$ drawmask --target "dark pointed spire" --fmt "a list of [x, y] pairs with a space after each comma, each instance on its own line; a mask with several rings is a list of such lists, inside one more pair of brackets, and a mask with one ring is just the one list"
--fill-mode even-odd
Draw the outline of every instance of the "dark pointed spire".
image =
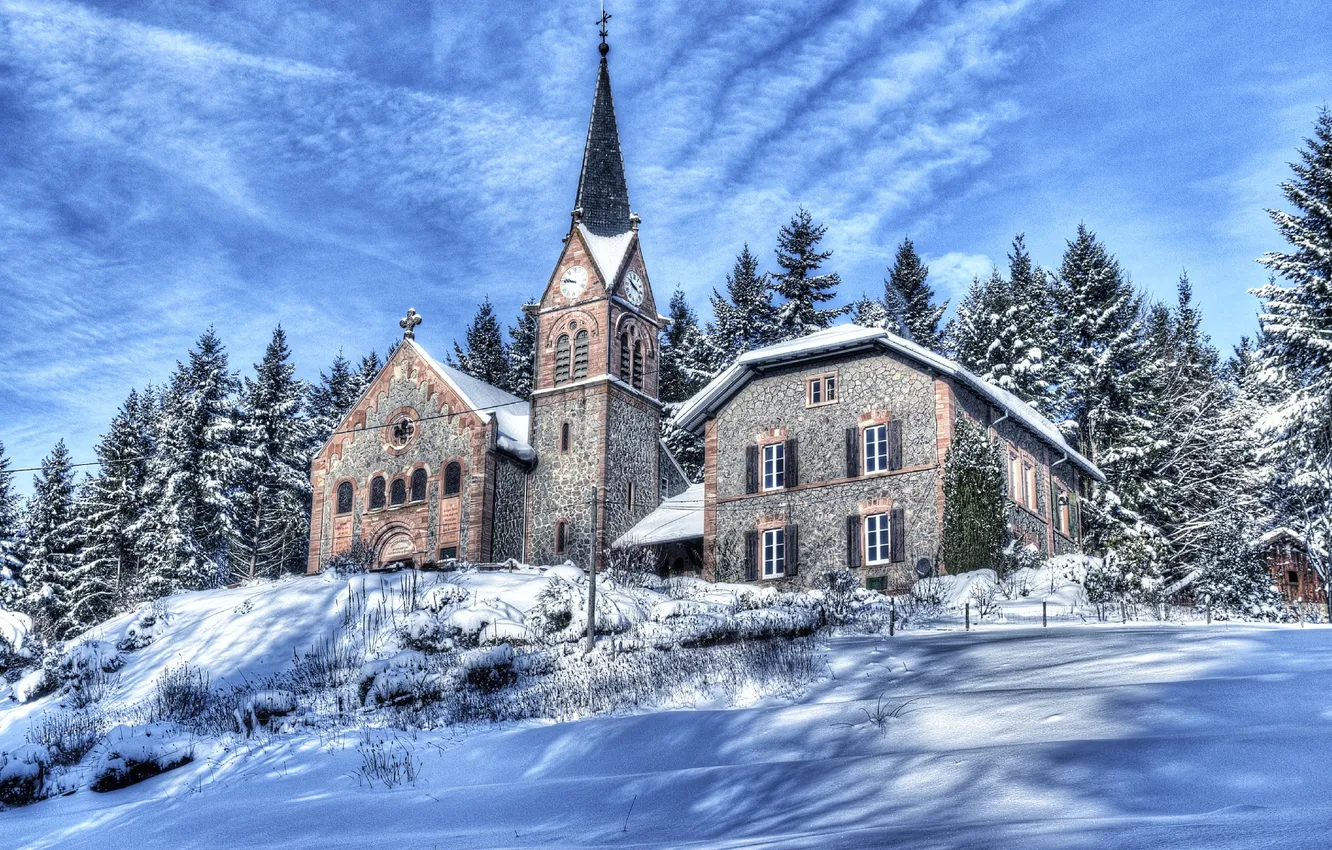
[[575, 215], [593, 234], [605, 236], [619, 235], [631, 229], [629, 199], [610, 85], [607, 58], [610, 46], [604, 42], [598, 46], [602, 55], [575, 205]]

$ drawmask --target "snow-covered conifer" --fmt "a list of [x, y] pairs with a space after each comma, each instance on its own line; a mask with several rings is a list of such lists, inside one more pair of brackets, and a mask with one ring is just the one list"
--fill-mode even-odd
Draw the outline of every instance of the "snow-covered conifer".
[[776, 323], [779, 339], [793, 339], [830, 327], [837, 318], [846, 312], [845, 308], [823, 308], [819, 306], [834, 299], [840, 279], [836, 273], [818, 274], [823, 265], [833, 254], [829, 250], [819, 251], [819, 244], [826, 232], [826, 225], [816, 225], [808, 211], [800, 208], [789, 223], [780, 229], [776, 253], [778, 266], [784, 271], [772, 275], [772, 290], [784, 300], [777, 308]]
[[0, 441], [0, 604], [6, 604], [17, 591], [17, 580], [22, 564], [20, 559], [22, 528], [19, 508], [20, 500], [13, 484], [13, 474], [10, 470], [10, 461], [5, 452], [4, 445]]
[[671, 421], [675, 412], [711, 379], [704, 337], [699, 328], [696, 315], [688, 303], [683, 291], [677, 289], [671, 298], [669, 309], [670, 324], [661, 333], [659, 363], [659, 396], [665, 406], [662, 430], [662, 438], [692, 479], [697, 479], [702, 470], [703, 448], [701, 439], [674, 426]]
[[81, 536], [74, 505], [75, 484], [71, 458], [62, 439], [43, 460], [41, 472], [34, 477], [34, 489], [28, 505], [24, 547], [23, 592], [19, 607], [32, 617], [36, 629], [49, 641], [65, 638], [62, 621], [68, 611], [70, 587], [76, 565]]
[[739, 355], [777, 340], [776, 309], [773, 303], [771, 281], [767, 274], [759, 272], [757, 259], [746, 244], [737, 258], [731, 271], [726, 278], [726, 294], [715, 291], [711, 299], [714, 321], [707, 327], [708, 361], [710, 372], [714, 375], [728, 367]]
[[469, 375], [493, 386], [502, 388], [509, 385], [511, 369], [500, 323], [495, 315], [492, 303], [487, 296], [479, 307], [465, 335], [466, 348], [455, 342], [453, 354], [449, 358], [449, 363]]
[[340, 351], [335, 357], [328, 372], [321, 372], [319, 383], [310, 388], [306, 402], [307, 414], [310, 424], [312, 445], [318, 447], [325, 443], [357, 401], [363, 390], [364, 386], [357, 372], [353, 371], [350, 363]]
[[943, 490], [945, 506], [940, 554], [944, 567], [952, 574], [985, 568], [1000, 569], [1007, 524], [1007, 497], [1002, 461], [998, 448], [990, 441], [985, 428], [965, 416], [959, 416], [955, 422], [952, 441], [945, 456]]
[[508, 371], [508, 382], [500, 387], [522, 399], [530, 399], [535, 374], [537, 330], [537, 316], [534, 311], [522, 310], [513, 326], [509, 328], [510, 341], [507, 349]]
[[917, 253], [910, 237], [904, 239], [897, 249], [893, 265], [885, 282], [885, 304], [892, 313], [895, 295], [900, 295], [904, 303], [902, 315], [903, 322], [910, 333], [910, 338], [921, 345], [934, 350], [941, 349], [940, 323], [947, 307], [946, 303], [937, 306], [934, 302], [935, 294], [928, 282], [928, 270]]

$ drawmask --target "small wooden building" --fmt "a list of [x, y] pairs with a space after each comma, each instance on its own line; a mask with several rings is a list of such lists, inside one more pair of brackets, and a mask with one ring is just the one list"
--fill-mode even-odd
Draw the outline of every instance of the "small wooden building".
[[1305, 539], [1290, 529], [1282, 527], [1268, 532], [1258, 539], [1257, 544], [1260, 555], [1270, 571], [1274, 581], [1288, 603], [1302, 602], [1307, 603], [1326, 604], [1326, 585], [1309, 553]]

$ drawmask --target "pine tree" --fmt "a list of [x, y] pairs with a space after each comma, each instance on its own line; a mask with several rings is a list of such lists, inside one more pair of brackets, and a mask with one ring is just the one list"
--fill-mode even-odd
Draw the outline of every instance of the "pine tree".
[[777, 309], [776, 324], [779, 340], [794, 339], [830, 327], [837, 318], [846, 312], [845, 308], [822, 309], [819, 305], [829, 302], [835, 297], [840, 278], [836, 273], [818, 274], [824, 263], [832, 256], [832, 251], [818, 251], [818, 246], [826, 232], [826, 226], [814, 224], [809, 212], [801, 208], [787, 225], [780, 230], [776, 252], [778, 266], [784, 271], [773, 275], [772, 290], [785, 301]]
[[933, 350], [940, 350], [942, 343], [939, 326], [948, 304], [934, 305], [934, 291], [928, 283], [928, 270], [917, 253], [910, 238], [905, 238], [898, 248], [888, 277], [885, 281], [885, 304], [891, 306], [894, 293], [900, 294], [905, 304], [903, 321], [910, 333], [910, 338], [919, 344]]
[[22, 568], [21, 554], [22, 530], [19, 508], [20, 501], [13, 484], [13, 474], [10, 470], [10, 461], [5, 452], [4, 445], [0, 441], [0, 605], [8, 604], [17, 592], [17, 580]]
[[312, 446], [319, 447], [327, 441], [358, 400], [364, 388], [361, 376], [354, 370], [340, 351], [335, 357], [329, 371], [320, 375], [320, 382], [310, 389], [307, 400], [307, 408], [310, 425]]
[[1000, 570], [1007, 525], [1007, 502], [1002, 460], [997, 447], [991, 443], [984, 428], [965, 416], [959, 416], [955, 423], [953, 439], [945, 456], [943, 480], [944, 514], [940, 556], [947, 571], [954, 574], [985, 568]]
[[235, 533], [230, 560], [232, 573], [237, 578], [271, 577], [304, 570], [307, 555], [311, 490], [307, 473], [313, 449], [310, 424], [301, 414], [307, 391], [305, 384], [296, 378], [284, 332], [280, 326], [274, 332], [261, 362], [255, 365], [255, 379], [246, 378], [243, 396], [243, 427], [244, 461], [232, 499]]
[[71, 458], [62, 439], [42, 462], [42, 470], [34, 479], [34, 488], [27, 511], [22, 596], [19, 607], [33, 619], [35, 629], [49, 642], [67, 637], [61, 623], [68, 610], [70, 586], [73, 578], [81, 536], [74, 507], [75, 484]]
[[669, 315], [671, 321], [661, 334], [659, 364], [659, 396], [665, 407], [662, 422], [662, 439], [692, 480], [697, 479], [702, 470], [703, 446], [700, 438], [675, 426], [672, 421], [675, 412], [710, 380], [705, 341], [699, 328], [696, 315], [688, 303], [683, 291], [677, 289], [670, 300]]
[[368, 355], [364, 356], [358, 364], [356, 372], [355, 394], [358, 399], [372, 384], [385, 364], [379, 358], [375, 351], [371, 351]]
[[1268, 212], [1290, 249], [1266, 254], [1260, 261], [1287, 284], [1271, 283], [1253, 292], [1264, 302], [1260, 322], [1264, 335], [1260, 359], [1264, 383], [1290, 390], [1262, 417], [1263, 455], [1281, 471], [1281, 487], [1275, 495], [1281, 521], [1305, 532], [1324, 550], [1332, 543], [1332, 210], [1332, 208], [1332, 112], [1325, 107], [1319, 113], [1312, 138], [1306, 139], [1299, 161], [1292, 164], [1293, 177], [1282, 184], [1282, 190], [1293, 211], [1272, 210]]
[[1010, 284], [995, 269], [987, 279], [975, 277], [947, 330], [948, 347], [958, 363], [991, 383], [1003, 386], [1003, 377], [1007, 375], [1007, 351], [1003, 343], [1004, 328], [1013, 316], [1013, 299]]
[[138, 586], [138, 548], [135, 533], [146, 511], [142, 498], [153, 453], [151, 407], [137, 391], [131, 391], [95, 449], [100, 470], [82, 486], [77, 505], [85, 535], [71, 591], [70, 604], [64, 620], [70, 632], [80, 632], [104, 620], [117, 610], [135, 601], [132, 591]]
[[1007, 353], [1005, 358], [1008, 383], [1005, 387], [1047, 416], [1051, 415], [1057, 397], [1058, 381], [1057, 345], [1055, 336], [1053, 295], [1048, 276], [1044, 270], [1033, 264], [1026, 248], [1024, 234], [1018, 234], [1013, 240], [1009, 261], [1008, 289], [1010, 300], [1008, 318], [1000, 332], [1000, 348]]
[[454, 342], [454, 353], [449, 357], [450, 364], [469, 375], [490, 385], [502, 388], [508, 386], [511, 380], [511, 370], [500, 324], [495, 316], [492, 303], [487, 297], [479, 307], [465, 336], [466, 349]]
[[530, 399], [533, 386], [536, 358], [536, 343], [538, 324], [536, 312], [523, 309], [520, 313], [517, 321], [509, 330], [510, 341], [507, 351], [509, 370], [508, 383], [501, 387], [521, 399]]
[[217, 586], [228, 574], [229, 551], [238, 536], [233, 502], [234, 490], [244, 468], [244, 459], [238, 444], [239, 423], [233, 400], [240, 387], [237, 377], [229, 370], [225, 349], [211, 327], [201, 336], [187, 363], [178, 365], [163, 395], [155, 435], [158, 449], [150, 466], [145, 498], [150, 508], [135, 532], [139, 537], [142, 588], [139, 595], [152, 599], [182, 590]]
[[710, 372], [715, 375], [727, 368], [739, 355], [777, 341], [777, 310], [772, 301], [772, 286], [768, 275], [758, 271], [758, 261], [746, 244], [737, 258], [731, 272], [726, 278], [726, 295], [714, 291], [711, 302], [715, 320], [707, 326], [708, 364]]
[[859, 326], [882, 329], [908, 340], [914, 341], [912, 332], [905, 320], [907, 310], [906, 299], [891, 280], [886, 280], [883, 299], [874, 299], [864, 295], [858, 300], [852, 303], [849, 308], [853, 323]]

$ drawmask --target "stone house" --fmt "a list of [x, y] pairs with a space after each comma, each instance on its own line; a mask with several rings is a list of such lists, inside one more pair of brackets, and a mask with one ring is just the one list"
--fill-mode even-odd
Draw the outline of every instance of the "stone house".
[[688, 482], [659, 439], [662, 406], [657, 395], [657, 340], [666, 319], [658, 314], [639, 238], [639, 217], [631, 212], [603, 42], [593, 105], [571, 222], [539, 303], [525, 307], [538, 318], [533, 398], [524, 401], [435, 360], [414, 338], [421, 319], [414, 310], [401, 322], [405, 339], [312, 462], [313, 499], [308, 572], [317, 572], [327, 560], [360, 541], [373, 548], [376, 566], [430, 564], [449, 559], [488, 563], [512, 558], [548, 564], [568, 560], [584, 564]]
[[675, 423], [705, 438], [705, 467], [701, 504], [663, 505], [618, 543], [679, 546], [692, 539], [698, 547], [702, 576], [710, 580], [803, 582], [829, 569], [852, 568], [872, 588], [899, 590], [936, 569], [943, 521], [942, 472], [956, 417], [962, 414], [985, 426], [1002, 447], [1008, 479], [1010, 529], [1019, 539], [1053, 555], [1080, 550], [1079, 502], [1091, 480], [1105, 480], [1097, 468], [1068, 445], [1055, 427], [1027, 404], [937, 354], [882, 330], [846, 325], [747, 353], [680, 409]]

